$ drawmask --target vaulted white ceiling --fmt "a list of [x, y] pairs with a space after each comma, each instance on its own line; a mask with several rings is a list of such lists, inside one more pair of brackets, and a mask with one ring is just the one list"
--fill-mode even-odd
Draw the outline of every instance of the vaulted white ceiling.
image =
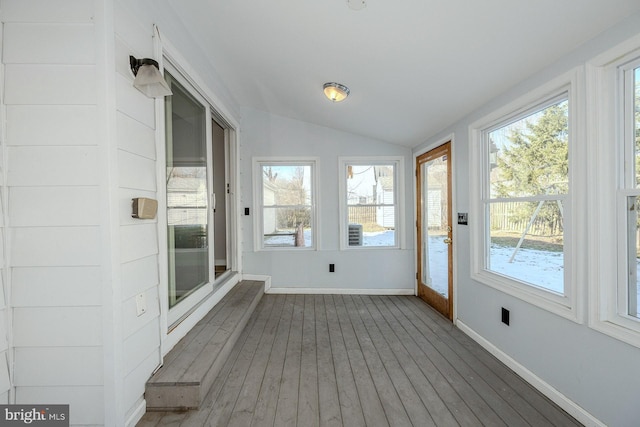
[[[367, 7], [357, 12], [349, 8], [346, 0], [165, 0], [174, 11], [175, 15], [191, 32], [238, 104], [305, 121], [407, 146], [415, 146], [527, 77], [557, 60], [583, 43], [640, 9], [640, 0], [366, 0]], [[351, 96], [343, 103], [333, 104], [322, 94], [322, 84], [330, 81], [346, 84], [351, 90]]]

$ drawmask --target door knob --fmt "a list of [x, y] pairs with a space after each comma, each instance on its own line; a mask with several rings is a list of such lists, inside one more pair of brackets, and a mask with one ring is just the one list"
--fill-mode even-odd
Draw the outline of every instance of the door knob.
[[452, 243], [452, 239], [448, 238], [445, 238], [444, 241], [445, 244], [450, 244]]

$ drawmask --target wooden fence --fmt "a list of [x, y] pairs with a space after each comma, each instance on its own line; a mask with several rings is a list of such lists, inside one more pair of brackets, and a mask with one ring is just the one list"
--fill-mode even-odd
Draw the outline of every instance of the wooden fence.
[[348, 206], [348, 222], [356, 224], [375, 224], [377, 220], [376, 213], [376, 206]]
[[[531, 215], [523, 216], [521, 210], [523, 204], [515, 202], [513, 203], [496, 203], [491, 205], [491, 215], [490, 226], [492, 230], [498, 230], [508, 232], [513, 232], [522, 233], [526, 228], [531, 219]], [[528, 234], [540, 236], [554, 236], [562, 233], [562, 219], [560, 215], [557, 215], [555, 220], [550, 221], [537, 215], [529, 229]], [[556, 203], [550, 201], [549, 203]]]

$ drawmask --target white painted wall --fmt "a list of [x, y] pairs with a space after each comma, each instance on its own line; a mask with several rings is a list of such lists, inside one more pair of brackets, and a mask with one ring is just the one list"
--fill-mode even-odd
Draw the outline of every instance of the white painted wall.
[[[457, 316], [459, 323], [491, 349], [515, 362], [532, 374], [532, 378], [555, 389], [554, 396], [558, 399], [560, 393], [606, 425], [613, 426], [639, 425], [640, 411], [638, 404], [638, 380], [640, 376], [640, 349], [611, 338], [588, 327], [586, 312], [580, 324], [558, 316], [472, 280], [470, 272], [469, 226], [457, 225], [455, 230], [457, 259], [455, 274], [457, 278]], [[637, 33], [640, 26], [640, 15], [634, 15], [621, 24], [609, 30], [549, 67], [536, 73], [508, 92], [496, 97], [493, 101], [436, 135], [413, 151], [418, 152], [450, 134], [454, 133], [456, 146], [453, 160], [457, 189], [457, 212], [468, 212], [470, 217], [479, 213], [469, 212], [469, 124], [578, 65], [583, 67], [586, 61]], [[586, 303], [588, 281], [593, 279], [586, 276], [587, 265], [598, 260], [579, 259], [579, 271], [584, 272], [579, 284], [583, 293], [582, 304]], [[501, 324], [500, 310], [503, 306], [511, 311], [511, 326]], [[588, 219], [590, 209], [586, 203], [580, 210]], [[581, 198], [587, 203], [591, 194]], [[583, 422], [596, 422], [588, 417]], [[585, 231], [588, 237], [591, 229]]]
[[[106, 189], [101, 167], [101, 154], [107, 140], [99, 116], [100, 105], [105, 102], [99, 87], [101, 57], [98, 46], [104, 20], [97, 3], [68, 0], [54, 4], [46, 1], [23, 2], [8, 0], [0, 4], [4, 28], [3, 53], [6, 120], [6, 138], [3, 142], [7, 168], [2, 188], [8, 221], [4, 226], [7, 250], [2, 265], [11, 267], [3, 276], [10, 288], [14, 396], [10, 400], [16, 403], [70, 403], [72, 424], [101, 424], [105, 421], [103, 409], [105, 374], [104, 364], [103, 293], [104, 285], [104, 217], [100, 200]], [[6, 355], [5, 329], [2, 321], [0, 362], [4, 367]], [[0, 368], [0, 394], [7, 391], [6, 373]]]
[[[241, 158], [242, 207], [248, 207], [254, 213], [252, 157], [299, 157], [310, 156], [318, 158], [317, 177], [319, 185], [317, 200], [319, 207], [318, 224], [320, 233], [317, 251], [254, 251], [254, 225], [253, 216], [242, 216], [243, 240], [243, 265], [245, 274], [272, 276], [271, 288], [287, 291], [322, 291], [327, 289], [354, 290], [398, 290], [412, 293], [415, 283], [414, 252], [413, 248], [412, 167], [411, 149], [407, 148], [251, 109], [242, 109]], [[404, 199], [407, 203], [404, 215], [404, 227], [401, 238], [405, 243], [404, 249], [370, 249], [341, 251], [339, 241], [339, 217], [338, 156], [382, 156], [405, 156], [405, 190]], [[329, 273], [329, 263], [335, 263], [335, 273]], [[337, 107], [328, 103], [327, 108]]]

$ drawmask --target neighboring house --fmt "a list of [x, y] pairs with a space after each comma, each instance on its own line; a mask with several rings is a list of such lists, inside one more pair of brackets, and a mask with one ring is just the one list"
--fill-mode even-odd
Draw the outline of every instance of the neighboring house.
[[[135, 425], [145, 412], [144, 386], [166, 354], [236, 283], [244, 278], [267, 279], [290, 292], [321, 292], [334, 288], [346, 293], [414, 294], [416, 278], [414, 168], [416, 155], [454, 136], [455, 207], [472, 218], [473, 178], [469, 173], [470, 123], [575, 66], [582, 70], [591, 58], [639, 34], [640, 18], [637, 14], [543, 70], [528, 70], [522, 84], [501, 95], [413, 149], [237, 105], [205, 56], [190, 31], [175, 18], [172, 7], [180, 8], [180, 2], [109, 0], [0, 0], [0, 19], [3, 24], [0, 208], [0, 403], [70, 403], [72, 425]], [[575, 318], [562, 317], [473, 279], [470, 227], [453, 226], [457, 245], [453, 276], [457, 295], [454, 323], [574, 414], [613, 425], [640, 418], [637, 402], [640, 373], [640, 350], [614, 328], [591, 328], [595, 309], [606, 304], [586, 292], [598, 270], [584, 247], [573, 248], [580, 262], [568, 265], [581, 287]], [[150, 99], [134, 88], [129, 56], [158, 59], [180, 83], [198, 89], [194, 102], [204, 105], [206, 123], [214, 120], [224, 129], [226, 189], [218, 190], [228, 196], [215, 207], [227, 215], [218, 237], [224, 235], [226, 273], [189, 294], [189, 301], [169, 307], [171, 257], [168, 253], [165, 123], [163, 100]], [[288, 158], [293, 154], [318, 164], [317, 217], [322, 238], [313, 249], [297, 252], [256, 250], [257, 229], [252, 157]], [[360, 248], [340, 249], [336, 165], [340, 156], [387, 157], [403, 159], [405, 187], [398, 215], [381, 213], [378, 224], [400, 223], [398, 246], [357, 253]], [[159, 215], [150, 221], [131, 218], [131, 200], [139, 196], [159, 200]], [[383, 172], [376, 185], [382, 201], [392, 197]], [[499, 322], [500, 308], [509, 307], [513, 317], [509, 328]], [[600, 235], [580, 217], [576, 234]], [[186, 183], [173, 197], [186, 197], [201, 184]], [[264, 218], [264, 232], [275, 230], [275, 218]], [[338, 272], [329, 274], [323, 259], [336, 263]], [[210, 251], [198, 253], [218, 263], [219, 256]], [[580, 98], [580, 109], [588, 110], [596, 106]], [[592, 194], [578, 194], [578, 200], [585, 205]], [[265, 203], [273, 196], [265, 185]], [[464, 24], [452, 32], [460, 36]], [[138, 299], [147, 307], [139, 311]]]

